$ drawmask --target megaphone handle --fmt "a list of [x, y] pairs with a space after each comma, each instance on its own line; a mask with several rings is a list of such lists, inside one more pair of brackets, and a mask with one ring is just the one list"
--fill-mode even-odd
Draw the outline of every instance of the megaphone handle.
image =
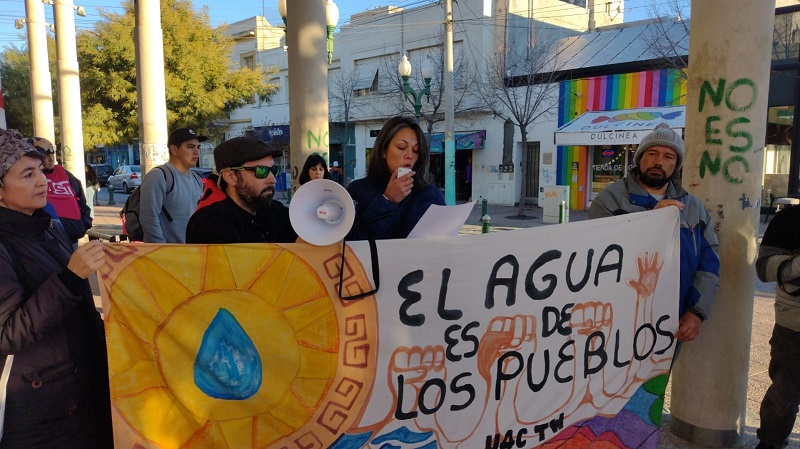
[[369, 291], [351, 296], [347, 297], [343, 297], [343, 275], [345, 263], [346, 245], [346, 238], [342, 240], [342, 249], [340, 265], [340, 270], [338, 292], [339, 298], [346, 301], [360, 299], [374, 294], [378, 292], [380, 285], [380, 279], [378, 259], [377, 248], [375, 240], [370, 234], [368, 241], [370, 249], [373, 282], [375, 286], [375, 288]]

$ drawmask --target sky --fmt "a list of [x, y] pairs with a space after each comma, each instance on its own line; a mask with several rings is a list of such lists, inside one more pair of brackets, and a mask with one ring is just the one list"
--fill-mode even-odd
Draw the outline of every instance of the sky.
[[[282, 22], [277, 10], [277, 0], [192, 0], [196, 10], [207, 5], [212, 25], [230, 23], [258, 15], [263, 15], [271, 24], [281, 24]], [[13, 44], [20, 48], [26, 45], [25, 28], [18, 30], [14, 28], [15, 19], [25, 18], [25, 0], [0, 0], [0, 51]], [[429, 3], [432, 0], [339, 0], [335, 2], [340, 10], [340, 25], [349, 21], [350, 15], [384, 5], [390, 5], [407, 8]], [[77, 29], [91, 29], [96, 21], [101, 20], [100, 9], [117, 14], [123, 11], [120, 0], [73, 0], [75, 5], [84, 7], [88, 17], [75, 16]], [[649, 18], [649, 9], [653, 3], [665, 3], [670, 0], [625, 0], [625, 22]], [[46, 22], [53, 23], [52, 6], [45, 5]]]

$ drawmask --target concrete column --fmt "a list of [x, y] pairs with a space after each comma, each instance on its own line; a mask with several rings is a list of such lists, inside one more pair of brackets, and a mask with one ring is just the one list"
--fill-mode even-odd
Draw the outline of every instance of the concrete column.
[[166, 162], [169, 158], [167, 143], [168, 133], [164, 69], [163, 37], [161, 25], [160, 0], [134, 0], [136, 23], [135, 23], [136, 57], [140, 151], [140, 163], [143, 175], [153, 168]]
[[64, 167], [68, 170], [85, 186], [85, 165], [83, 142], [82, 117], [79, 76], [79, 70], [77, 58], [76, 33], [74, 17], [75, 11], [71, 0], [55, 0], [53, 5], [56, 30], [59, 106], [61, 138], [60, 148], [62, 152]]
[[289, 79], [290, 137], [290, 162], [292, 177], [292, 192], [297, 191], [299, 173], [307, 157], [313, 153], [320, 153], [327, 161], [329, 150], [328, 105], [328, 69], [326, 39], [326, 23], [325, 0], [287, 0], [287, 34]]
[[44, 5], [41, 0], [25, 0], [26, 20], [30, 65], [30, 75], [32, 111], [34, 126], [34, 135], [43, 137], [55, 144], [55, 133], [53, 103], [51, 81], [51, 74], [49, 70]]
[[701, 445], [731, 447], [736, 445], [745, 427], [747, 386], [754, 286], [756, 248], [767, 112], [775, 0], [693, 0], [688, 73], [686, 156], [683, 172], [683, 185], [702, 200], [711, 212], [720, 242], [721, 286], [709, 319], [703, 323], [699, 339], [684, 346], [673, 371], [672, 386], [671, 432]]

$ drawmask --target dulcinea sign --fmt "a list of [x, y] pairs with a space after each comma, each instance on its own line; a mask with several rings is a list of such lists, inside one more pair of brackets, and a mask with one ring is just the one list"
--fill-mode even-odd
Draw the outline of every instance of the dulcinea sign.
[[349, 242], [343, 260], [340, 245], [314, 247], [307, 244], [182, 245], [106, 245], [108, 263], [101, 277], [108, 344], [115, 439], [118, 447], [155, 448], [211, 447], [218, 448], [552, 448], [602, 441], [620, 448], [656, 448], [665, 386], [674, 348], [678, 317], [678, 214], [674, 207], [656, 211], [533, 229], [440, 239], [412, 239], [377, 242], [381, 287], [375, 295], [343, 302], [336, 293], [342, 268], [344, 292], [351, 295], [372, 289], [371, 256], [366, 242]]

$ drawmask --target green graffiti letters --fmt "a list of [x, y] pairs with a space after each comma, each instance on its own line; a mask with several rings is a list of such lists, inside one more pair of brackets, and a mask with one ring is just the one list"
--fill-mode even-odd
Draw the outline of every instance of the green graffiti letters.
[[716, 175], [719, 171], [721, 167], [721, 157], [717, 151], [716, 156], [714, 160], [712, 160], [709, 151], [704, 151], [701, 157], [699, 172], [701, 178], [705, 179], [706, 167], [710, 171], [712, 175]]
[[[736, 79], [726, 90], [726, 80], [722, 79], [718, 80], [716, 92], [707, 80], [703, 81], [700, 94], [699, 103], [699, 112], [702, 112], [706, 101], [706, 96], [710, 97], [712, 102], [715, 107], [719, 106], [724, 98], [726, 106], [731, 110], [737, 112], [743, 112], [749, 110], [755, 102], [758, 96], [758, 88], [752, 80], [745, 78]], [[745, 105], [737, 105], [732, 98], [734, 90], [741, 86], [746, 86], [750, 88], [750, 101]]]
[[712, 135], [718, 135], [720, 132], [720, 130], [716, 128], [712, 128], [711, 125], [712, 122], [721, 120], [720, 116], [708, 116], [706, 120], [705, 135], [705, 140], [707, 144], [722, 145], [722, 140], [718, 138], [712, 138]]
[[731, 166], [736, 163], [741, 164], [743, 173], [749, 173], [749, 164], [745, 158], [739, 155], [736, 155], [728, 159], [723, 164], [718, 151], [715, 155], [713, 161], [709, 151], [704, 151], [701, 157], [699, 172], [701, 178], [705, 178], [706, 168], [713, 175], [717, 175], [721, 168], [724, 179], [731, 184], [739, 184], [743, 183], [743, 178], [738, 176], [731, 175]]
[[[758, 90], [756, 85], [752, 80], [745, 78], [740, 78], [733, 82], [727, 90], [725, 96], [726, 106], [731, 110], [738, 112], [744, 112], [750, 109], [756, 101]], [[746, 86], [750, 88], [750, 101], [745, 105], [738, 106], [733, 103], [733, 91], [740, 86]]]
[[745, 117], [737, 117], [730, 121], [726, 126], [726, 134], [731, 137], [736, 138], [744, 138], [747, 142], [747, 144], [742, 146], [730, 145], [729, 148], [732, 152], [742, 153], [752, 148], [753, 138], [749, 132], [743, 130], [737, 131], [733, 130], [733, 126], [740, 124], [748, 124], [752, 121]]
[[329, 148], [329, 135], [328, 131], [323, 132], [322, 130], [315, 134], [312, 130], [307, 130], [307, 144], [309, 149], [317, 149], [322, 147]]
[[[728, 156], [721, 153], [721, 149], [707, 149], [703, 151], [700, 161], [699, 174], [701, 178], [705, 178], [707, 171], [712, 176], [716, 176], [720, 173], [727, 182], [733, 184], [741, 184], [744, 180], [743, 175], [749, 172], [749, 164], [746, 158], [740, 154], [752, 149], [754, 141], [753, 135], [747, 129], [752, 122], [748, 117], [740, 116], [730, 119], [725, 124], [723, 134], [722, 119], [721, 115], [709, 115], [705, 121], [705, 145], [710, 146], [720, 146], [736, 154]], [[723, 104], [729, 111], [738, 112], [745, 112], [750, 110], [754, 105], [758, 97], [758, 89], [755, 83], [747, 78], [740, 78], [727, 85], [727, 79], [718, 79], [715, 89], [709, 80], [704, 80], [701, 85], [698, 109], [701, 114], [708, 101], [716, 109]]]

